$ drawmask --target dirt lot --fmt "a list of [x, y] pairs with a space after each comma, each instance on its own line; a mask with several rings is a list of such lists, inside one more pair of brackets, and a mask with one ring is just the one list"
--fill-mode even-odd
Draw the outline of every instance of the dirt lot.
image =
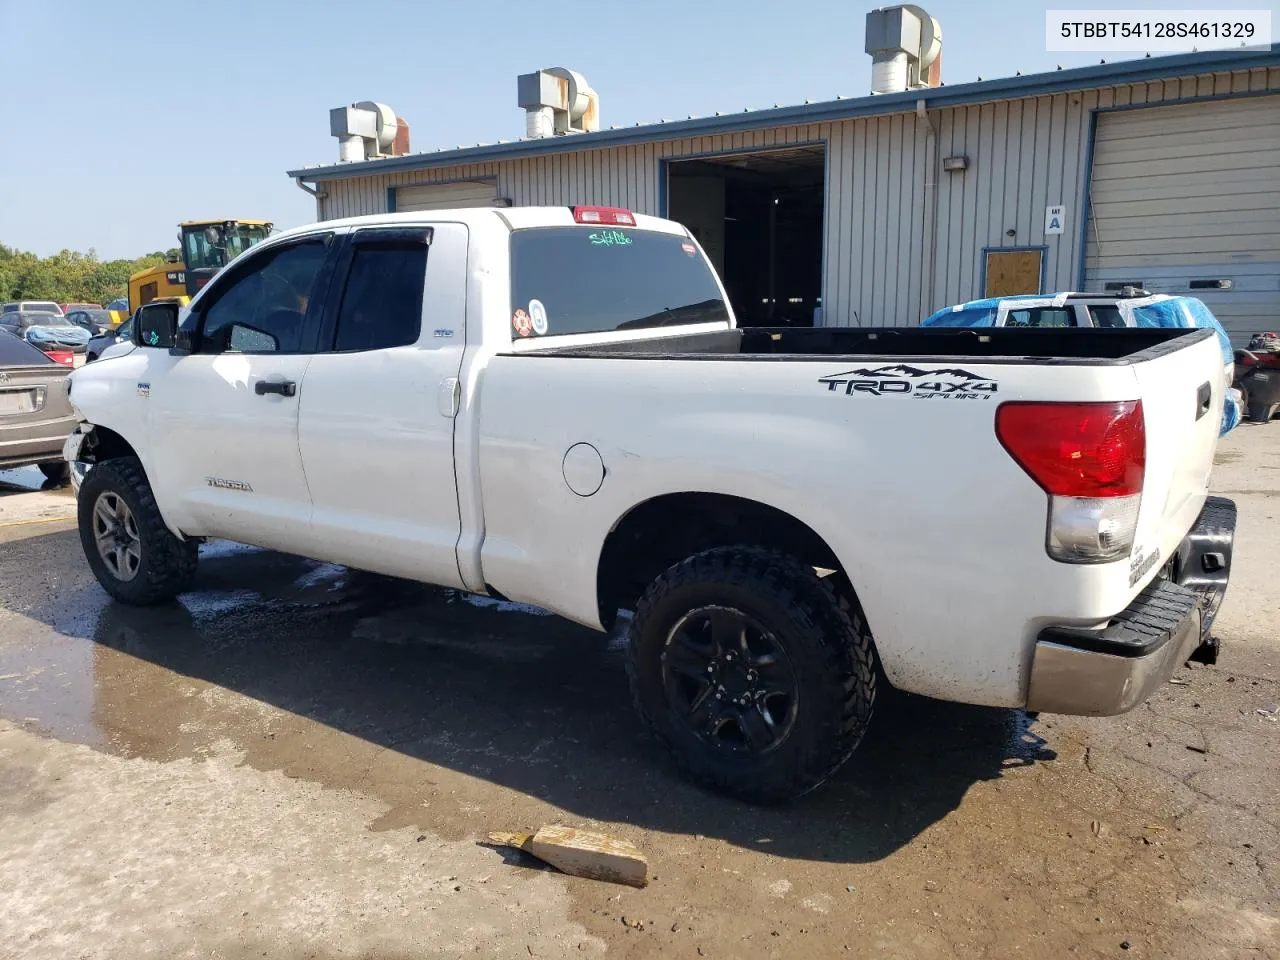
[[[142, 612], [110, 604], [83, 564], [67, 492], [38, 492], [33, 470], [0, 475], [0, 958], [60, 958], [533, 956], [710, 957], [1280, 957], [1280, 721], [1268, 713], [1280, 698], [1280, 424], [1242, 427], [1223, 443], [1214, 485], [1241, 505], [1235, 574], [1218, 627], [1224, 650], [1218, 667], [1188, 667], [1147, 705], [1122, 718], [1087, 720], [958, 707], [900, 695], [884, 696], [865, 746], [832, 783], [785, 810], [757, 810], [705, 794], [678, 781], [631, 716], [617, 638], [598, 636], [553, 618], [262, 551], [208, 544], [197, 590], [169, 608]], [[567, 878], [476, 843], [485, 833], [555, 822], [611, 830], [647, 851], [655, 878], [644, 891]]]

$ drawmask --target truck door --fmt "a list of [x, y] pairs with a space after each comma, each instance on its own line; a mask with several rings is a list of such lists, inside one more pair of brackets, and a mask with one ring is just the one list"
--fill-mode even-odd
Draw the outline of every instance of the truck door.
[[431, 226], [362, 228], [350, 234], [340, 258], [321, 331], [321, 348], [308, 368], [300, 405], [300, 449], [314, 508], [313, 520], [319, 557], [372, 571], [449, 586], [462, 587], [455, 551], [460, 529], [453, 451], [455, 392], [465, 341], [468, 230], [462, 225], [445, 223]]
[[298, 447], [298, 407], [303, 376], [314, 350], [319, 321], [319, 291], [329, 272], [325, 265], [334, 251], [333, 234], [325, 233], [269, 246], [220, 279], [183, 322], [183, 335], [190, 338], [191, 354], [172, 357], [160, 354], [149, 383], [138, 383], [139, 394], [148, 397], [157, 491], [173, 507], [177, 525], [189, 533], [233, 539], [306, 555], [311, 552], [310, 526], [311, 504]]

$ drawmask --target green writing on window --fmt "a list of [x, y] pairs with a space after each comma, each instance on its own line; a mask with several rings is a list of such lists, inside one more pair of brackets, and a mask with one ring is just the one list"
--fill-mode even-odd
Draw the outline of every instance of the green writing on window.
[[597, 232], [589, 235], [590, 242], [594, 245], [601, 246], [619, 246], [633, 244], [633, 238], [623, 231], [617, 230], [609, 230], [607, 231]]

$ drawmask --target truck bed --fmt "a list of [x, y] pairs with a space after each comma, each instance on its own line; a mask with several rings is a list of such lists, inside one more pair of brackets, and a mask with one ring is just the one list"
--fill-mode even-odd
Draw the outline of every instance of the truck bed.
[[921, 362], [952, 361], [958, 358], [1010, 364], [1076, 365], [1124, 365], [1159, 357], [1213, 335], [1213, 331], [1133, 328], [1099, 329], [1067, 328], [1044, 329], [1022, 328], [906, 328], [746, 328], [617, 342], [606, 345], [566, 347], [522, 351], [519, 355], [533, 357], [587, 357], [599, 359], [705, 359], [784, 358], [795, 360], [843, 357], [862, 359], [910, 357]]

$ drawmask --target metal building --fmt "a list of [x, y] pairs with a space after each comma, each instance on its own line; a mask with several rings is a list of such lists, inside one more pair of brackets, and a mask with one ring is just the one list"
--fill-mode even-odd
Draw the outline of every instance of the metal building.
[[548, 113], [542, 134], [509, 142], [304, 168], [288, 174], [316, 194], [318, 218], [472, 205], [617, 205], [686, 222], [716, 263], [744, 323], [907, 325], [944, 305], [987, 295], [1138, 284], [1156, 292], [1191, 292], [1205, 300], [1239, 340], [1256, 330], [1280, 328], [1280, 44], [1263, 51], [1221, 51], [1152, 58], [1018, 77], [624, 128], [551, 131]]

